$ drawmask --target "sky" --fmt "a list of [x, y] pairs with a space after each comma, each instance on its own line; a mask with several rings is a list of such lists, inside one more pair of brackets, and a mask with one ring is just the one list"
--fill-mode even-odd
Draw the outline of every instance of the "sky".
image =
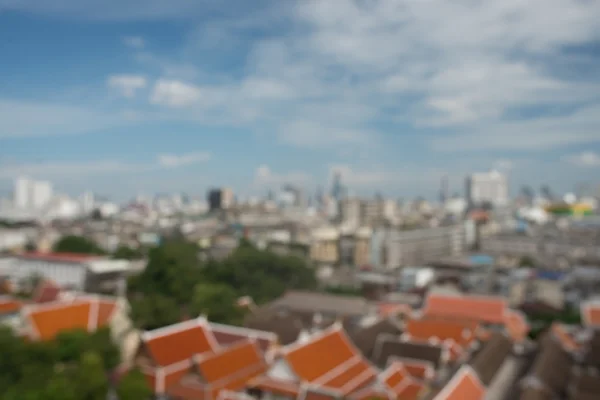
[[9, 193], [17, 175], [51, 180], [59, 191], [74, 194], [87, 190], [121, 199], [141, 193], [174, 192], [203, 195], [208, 187], [229, 186], [242, 196], [262, 194], [289, 182], [311, 190], [320, 185], [326, 187], [337, 170], [352, 193], [368, 196], [378, 192], [391, 197], [436, 196], [443, 176], [447, 174], [452, 192], [462, 193], [467, 173], [497, 168], [508, 173], [514, 194], [526, 183], [536, 189], [547, 184], [557, 192], [571, 191], [582, 185], [600, 186], [600, 2], [593, 0], [224, 0], [0, 0], [0, 192]]

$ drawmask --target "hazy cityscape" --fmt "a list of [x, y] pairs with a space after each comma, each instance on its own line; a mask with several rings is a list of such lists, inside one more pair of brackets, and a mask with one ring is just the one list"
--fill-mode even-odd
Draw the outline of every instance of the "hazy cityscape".
[[600, 400], [600, 173], [600, 2], [575, 0], [515, 1], [302, 0], [276, 1], [103, 0], [0, 1], [0, 58], [0, 144], [0, 400]]

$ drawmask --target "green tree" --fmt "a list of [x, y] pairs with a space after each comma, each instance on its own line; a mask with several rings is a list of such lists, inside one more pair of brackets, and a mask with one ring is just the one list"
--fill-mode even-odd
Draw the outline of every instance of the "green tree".
[[243, 315], [243, 311], [237, 304], [238, 295], [233, 287], [223, 284], [217, 283], [213, 284], [209, 283], [201, 283], [196, 286], [191, 305], [191, 311], [194, 316], [203, 314], [211, 321], [219, 323], [232, 324], [238, 324], [242, 321]]
[[116, 389], [119, 400], [147, 400], [152, 394], [152, 392], [145, 377], [137, 368], [128, 372], [120, 381]]
[[200, 265], [198, 258], [198, 249], [194, 244], [182, 241], [168, 241], [150, 251], [148, 264], [143, 272], [131, 282], [130, 291], [147, 294], [158, 294], [175, 299], [178, 304], [182, 306], [190, 302], [194, 288], [201, 278]]
[[159, 294], [145, 295], [141, 297], [133, 299], [131, 303], [131, 313], [130, 317], [136, 326], [141, 329], [150, 330], [173, 324], [181, 321], [182, 316], [181, 309], [173, 299]]
[[295, 256], [282, 256], [269, 252], [250, 247], [238, 247], [228, 258], [221, 262], [214, 261], [207, 263], [203, 269], [204, 280], [215, 283], [222, 283], [237, 289], [239, 295], [250, 295], [257, 304], [270, 301], [280, 296], [288, 289], [314, 289], [317, 285], [314, 269], [310, 268], [303, 259]]
[[112, 258], [115, 259], [133, 260], [137, 260], [142, 259], [144, 255], [142, 249], [134, 249], [127, 246], [121, 245], [117, 249], [113, 254]]
[[74, 371], [72, 379], [72, 384], [76, 391], [78, 400], [105, 400], [108, 390], [108, 382], [101, 356], [93, 352], [89, 352], [82, 353], [78, 367]]
[[100, 248], [96, 243], [86, 238], [81, 236], [70, 235], [62, 238], [56, 243], [53, 249], [56, 252], [61, 252], [83, 254], [100, 255], [104, 255], [105, 251]]
[[109, 371], [120, 364], [120, 353], [118, 348], [111, 339], [109, 328], [103, 327], [90, 334], [82, 330], [67, 331], [59, 334], [56, 339], [56, 351], [58, 362], [70, 364], [77, 363], [80, 359], [81, 355], [86, 351], [91, 351], [100, 356], [103, 363], [104, 370]]

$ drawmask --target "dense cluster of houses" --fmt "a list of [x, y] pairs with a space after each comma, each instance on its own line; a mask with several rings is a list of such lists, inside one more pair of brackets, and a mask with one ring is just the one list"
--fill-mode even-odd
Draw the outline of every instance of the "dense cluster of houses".
[[0, 298], [0, 314], [4, 321], [32, 340], [50, 340], [63, 331], [73, 329], [93, 331], [102, 326], [110, 327], [113, 339], [120, 345], [125, 368], [137, 367], [142, 371], [157, 398], [179, 400], [238, 399], [290, 399], [315, 400], [338, 399], [366, 400], [375, 398], [392, 400], [541, 399], [590, 400], [600, 398], [600, 304], [589, 302], [582, 306], [583, 325], [574, 327], [555, 322], [536, 344], [528, 338], [529, 326], [524, 314], [509, 308], [504, 298], [432, 293], [426, 297], [421, 307], [414, 309], [402, 304], [373, 304], [360, 299], [301, 292], [290, 292], [268, 305], [256, 309], [248, 300], [243, 303], [252, 308], [243, 328], [213, 323], [202, 316], [152, 331], [137, 332], [129, 322], [127, 301], [91, 295], [75, 295], [64, 293], [48, 282], [41, 284], [31, 303], [25, 305], [9, 297]]

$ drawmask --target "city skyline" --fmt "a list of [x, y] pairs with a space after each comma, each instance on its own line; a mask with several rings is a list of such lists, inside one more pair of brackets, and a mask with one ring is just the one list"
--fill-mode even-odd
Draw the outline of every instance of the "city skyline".
[[463, 192], [466, 175], [496, 168], [510, 172], [510, 186], [513, 197], [522, 185], [550, 186], [558, 193], [573, 191], [583, 182], [597, 187], [600, 164], [600, 81], [597, 21], [600, 17], [599, 3], [555, 0], [523, 4], [477, 1], [468, 7], [443, 1], [291, 2], [233, 0], [221, 5], [183, 0], [140, 2], [65, 1], [48, 4], [30, 1], [0, 2], [0, 36], [11, 38], [2, 47], [0, 94], [0, 192], [9, 193], [18, 175], [52, 181], [58, 190], [73, 194], [89, 190], [120, 199], [141, 193], [182, 192], [204, 195], [210, 187], [229, 186], [242, 196], [259, 195], [288, 183], [313, 189], [330, 184], [334, 171], [341, 171], [345, 186], [357, 194], [369, 196], [380, 190], [387, 196], [439, 198], [440, 180], [447, 175], [449, 193]]

